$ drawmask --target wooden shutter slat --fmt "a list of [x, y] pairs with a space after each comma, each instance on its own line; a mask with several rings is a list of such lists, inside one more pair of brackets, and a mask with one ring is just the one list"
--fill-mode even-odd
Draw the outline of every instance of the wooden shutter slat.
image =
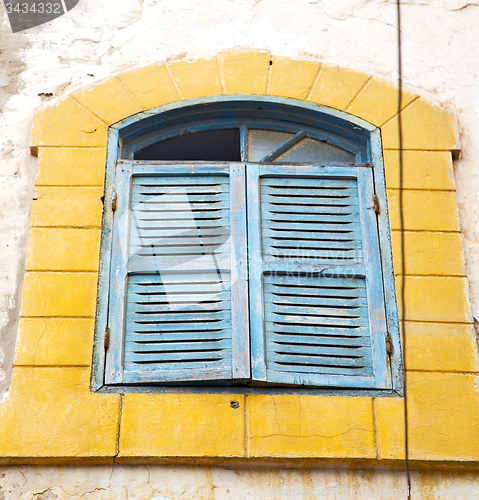
[[231, 330], [231, 319], [223, 319], [219, 321], [203, 322], [190, 322], [182, 324], [180, 323], [160, 324], [140, 323], [130, 320], [126, 322], [127, 328], [131, 328], [132, 334], [132, 338], [137, 334], [155, 334], [159, 333], [167, 335], [171, 332], [191, 332], [199, 330], [202, 332], [205, 331], [213, 331], [212, 335], [219, 331], [224, 331]]
[[270, 204], [276, 204], [304, 206], [304, 205], [311, 206], [330, 206], [347, 207], [354, 206], [356, 203], [347, 196], [342, 198], [336, 197], [320, 196], [316, 197], [312, 196], [297, 196], [293, 197], [287, 196], [285, 192], [283, 196], [265, 196], [265, 201]]

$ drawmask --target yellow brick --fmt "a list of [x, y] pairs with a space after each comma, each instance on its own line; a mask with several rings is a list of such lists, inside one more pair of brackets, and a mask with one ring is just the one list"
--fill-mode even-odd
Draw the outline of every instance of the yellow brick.
[[206, 96], [222, 94], [220, 78], [218, 71], [218, 64], [216, 59], [207, 60], [201, 59], [191, 63], [185, 61], [173, 63], [169, 66], [172, 75], [179, 89], [183, 99], [189, 99]]
[[[445, 231], [459, 231], [459, 223], [456, 197], [454, 192], [429, 191], [413, 190], [405, 190], [403, 193], [403, 205], [405, 230], [412, 230]], [[387, 189], [388, 198], [389, 214], [392, 229], [400, 229], [399, 208], [399, 190]]]
[[379, 459], [404, 459], [405, 455], [404, 420], [404, 405], [403, 398], [381, 397], [383, 398], [375, 398], [373, 402], [376, 439]]
[[66, 458], [91, 457], [111, 457], [115, 455], [116, 444], [117, 422], [119, 410], [119, 396], [112, 394], [105, 395], [89, 393], [89, 385], [90, 368], [27, 368], [17, 367], [14, 372], [10, 395], [0, 407], [0, 457], [62, 457]]
[[[238, 395], [182, 394], [184, 395], [168, 394], [156, 395], [128, 394], [123, 398], [119, 457], [151, 456], [162, 457], [170, 456], [175, 457], [213, 457], [244, 456], [244, 396]], [[231, 407], [230, 401], [237, 401], [241, 406], [236, 409]]]
[[97, 229], [32, 228], [30, 238], [27, 257], [27, 270], [80, 271], [97, 271], [99, 263], [99, 252], [101, 231]]
[[[456, 119], [454, 115], [444, 110], [433, 105], [422, 99], [418, 99], [402, 111], [403, 145], [404, 149], [419, 150], [455, 150], [459, 149], [459, 138]], [[397, 117], [382, 127], [383, 148], [387, 149], [398, 149], [399, 140], [398, 137], [398, 120]]]
[[72, 185], [95, 186], [103, 186], [105, 174], [106, 156], [106, 148], [42, 148], [39, 148], [39, 172], [37, 176], [36, 185], [70, 186]]
[[153, 65], [148, 67], [125, 73], [117, 76], [128, 88], [131, 93], [144, 108], [148, 109], [170, 103], [180, 99], [168, 72], [164, 65]]
[[94, 328], [94, 320], [82, 318], [21, 318], [20, 323], [15, 366], [27, 365], [78, 366], [87, 366], [91, 365]]
[[227, 94], [265, 94], [266, 90], [270, 59], [270, 54], [265, 52], [243, 51], [236, 51], [232, 50], [223, 53], [218, 56], [223, 72], [226, 91]]
[[330, 66], [322, 65], [320, 75], [318, 81], [311, 94], [309, 100], [313, 102], [341, 110], [345, 110], [349, 104], [368, 80], [368, 76], [348, 69], [335, 66]]
[[432, 323], [406, 322], [407, 342], [407, 370], [413, 370], [453, 372], [479, 372], [478, 350], [472, 326], [459, 324]]
[[[465, 262], [461, 235], [456, 233], [412, 232], [405, 232], [405, 248], [406, 274], [413, 275], [430, 275], [465, 276]], [[401, 273], [400, 260], [400, 231], [392, 231], [392, 243], [394, 262], [394, 268], [396, 273]]]
[[[450, 152], [434, 151], [403, 151], [403, 182], [404, 188], [413, 189], [425, 189], [454, 190], [455, 188], [453, 177], [452, 162], [452, 158]], [[387, 188], [399, 188], [399, 152], [392, 150], [384, 150], [384, 155], [386, 182]]]
[[320, 64], [312, 61], [300, 61], [282, 57], [274, 57], [272, 61], [271, 72], [271, 77], [269, 94], [275, 96], [281, 96], [302, 99], [306, 99], [320, 67]]
[[324, 397], [309, 395], [252, 395], [247, 397], [248, 421], [248, 448], [250, 457], [301, 457], [305, 458], [326, 457], [351, 458], [376, 458], [371, 399], [356, 397]]
[[53, 146], [94, 147], [96, 146], [105, 147], [107, 140], [107, 127], [105, 123], [100, 120], [77, 102], [71, 98], [67, 98], [58, 105], [40, 112], [35, 116], [32, 133], [32, 144], [36, 146]]
[[72, 97], [77, 100], [105, 122], [110, 125], [119, 121], [126, 117], [133, 115], [144, 110], [138, 102], [131, 94], [123, 83], [114, 77], [90, 89], [85, 90], [72, 94]]
[[[410, 459], [415, 460], [458, 460], [479, 460], [479, 394], [477, 390], [477, 377], [473, 375], [423, 372], [410, 372], [407, 379], [408, 387], [408, 412]], [[404, 458], [404, 432], [403, 399], [375, 398], [374, 405], [378, 447], [381, 459], [396, 458]]]
[[97, 273], [80, 273], [28, 272], [25, 277], [22, 304], [22, 316], [26, 317], [49, 316], [77, 316], [90, 317], [95, 314], [95, 307], [97, 283]]
[[[398, 92], [395, 87], [381, 80], [374, 78], [364, 87], [357, 97], [347, 109], [348, 112], [365, 120], [375, 125], [380, 126], [397, 114], [398, 104]], [[418, 95], [403, 91], [402, 96], [402, 108], [414, 100]]]
[[38, 187], [33, 201], [31, 221], [32, 225], [41, 227], [50, 226], [100, 227], [102, 214], [102, 205], [101, 198], [103, 194], [103, 188], [93, 188], [73, 187], [68, 188], [58, 187]]
[[[466, 278], [454, 277], [420, 277], [410, 276], [406, 278], [406, 320], [440, 322], [469, 322], [472, 320], [468, 296], [468, 286]], [[398, 306], [400, 311], [401, 305], [401, 277], [396, 277], [396, 290], [398, 298]]]

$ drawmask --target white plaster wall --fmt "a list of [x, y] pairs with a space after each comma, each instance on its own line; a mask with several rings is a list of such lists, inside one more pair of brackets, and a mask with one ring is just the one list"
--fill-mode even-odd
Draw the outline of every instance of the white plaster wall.
[[[29, 152], [32, 119], [36, 110], [55, 101], [75, 89], [92, 84], [115, 73], [156, 62], [180, 58], [191, 59], [213, 55], [220, 49], [239, 47], [266, 49], [278, 55], [319, 60], [352, 68], [396, 82], [396, 27], [395, 0], [211, 0], [207, 3], [200, 0], [82, 0], [70, 13], [45, 25], [16, 34], [11, 34], [3, 4], [0, 8], [3, 24], [0, 28], [0, 105], [3, 109], [0, 124], [0, 395], [8, 388], [12, 363], [29, 226], [29, 213], [37, 164]], [[475, 315], [479, 319], [479, 198], [479, 118], [479, 2], [463, 0], [405, 0], [403, 8], [404, 80], [425, 97], [457, 113], [461, 133], [462, 157], [454, 163], [461, 220], [467, 258], [467, 269]]]
[[[279, 500], [283, 499], [308, 500], [402, 500], [407, 498], [405, 491], [407, 487], [403, 471], [328, 469], [229, 469], [217, 467], [209, 467], [154, 465], [117, 465], [112, 466], [54, 467], [38, 466], [0, 467], [0, 500], [226, 500]], [[467, 472], [412, 472], [411, 500], [472, 500], [479, 497], [479, 474]]]
[[[37, 165], [29, 153], [31, 124], [35, 111], [76, 89], [128, 69], [177, 58], [195, 58], [213, 55], [219, 50], [234, 47], [266, 49], [277, 55], [318, 60], [348, 67], [396, 82], [396, 35], [395, 0], [208, 0], [80, 0], [80, 4], [68, 14], [46, 25], [18, 34], [10, 33], [4, 7], [0, 5], [0, 92], [0, 233], [0, 397], [7, 390], [11, 372], [29, 227], [29, 214]], [[368, 485], [385, 489], [405, 487], [402, 472], [362, 471], [261, 471], [190, 467], [146, 466], [118, 467], [20, 467], [0, 468], [0, 500], [110, 499], [174, 500], [179, 499], [312, 498], [330, 499], [371, 498], [394, 498], [390, 496], [355, 495], [354, 488]], [[457, 113], [461, 133], [462, 155], [455, 163], [455, 175], [475, 316], [479, 318], [479, 88], [479, 2], [463, 0], [404, 0], [404, 80], [425, 97]], [[435, 475], [413, 477], [419, 487], [459, 486], [457, 499], [479, 498], [479, 480], [473, 475]], [[353, 489], [350, 493], [333, 488], [327, 496], [309, 494], [306, 488], [335, 486]], [[477, 488], [471, 497], [466, 486]], [[421, 491], [415, 498], [425, 498]], [[452, 497], [436, 495], [435, 499]]]

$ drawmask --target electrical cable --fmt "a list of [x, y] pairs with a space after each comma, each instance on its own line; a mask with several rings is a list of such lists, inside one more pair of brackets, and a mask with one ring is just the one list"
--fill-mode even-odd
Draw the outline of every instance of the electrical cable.
[[398, 117], [399, 175], [399, 208], [400, 222], [401, 278], [401, 307], [402, 347], [404, 378], [404, 405], [405, 455], [405, 465], [407, 481], [407, 499], [411, 500], [411, 479], [409, 463], [409, 440], [408, 417], [407, 383], [406, 340], [405, 305], [405, 293], [406, 289], [405, 270], [405, 250], [404, 227], [403, 194], [404, 175], [403, 160], [403, 136], [401, 110], [402, 108], [402, 44], [401, 21], [401, 0], [397, 0], [397, 29], [398, 37], [397, 41], [398, 47]]

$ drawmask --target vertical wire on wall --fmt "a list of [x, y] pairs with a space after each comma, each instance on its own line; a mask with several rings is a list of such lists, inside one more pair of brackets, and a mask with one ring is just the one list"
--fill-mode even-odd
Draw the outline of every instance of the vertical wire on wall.
[[402, 45], [401, 22], [401, 0], [397, 0], [397, 28], [398, 38], [397, 42], [398, 46], [398, 110], [399, 160], [399, 206], [400, 224], [401, 274], [401, 323], [403, 348], [404, 392], [404, 421], [405, 439], [404, 443], [405, 451], [405, 463], [407, 482], [407, 499], [411, 500], [411, 478], [409, 464], [409, 440], [408, 417], [407, 380], [407, 369], [406, 352], [407, 342], [406, 338], [405, 305], [405, 292], [406, 288], [405, 271], [405, 250], [404, 227], [403, 194], [403, 180], [404, 176], [403, 161], [403, 136], [401, 110], [402, 108]]

